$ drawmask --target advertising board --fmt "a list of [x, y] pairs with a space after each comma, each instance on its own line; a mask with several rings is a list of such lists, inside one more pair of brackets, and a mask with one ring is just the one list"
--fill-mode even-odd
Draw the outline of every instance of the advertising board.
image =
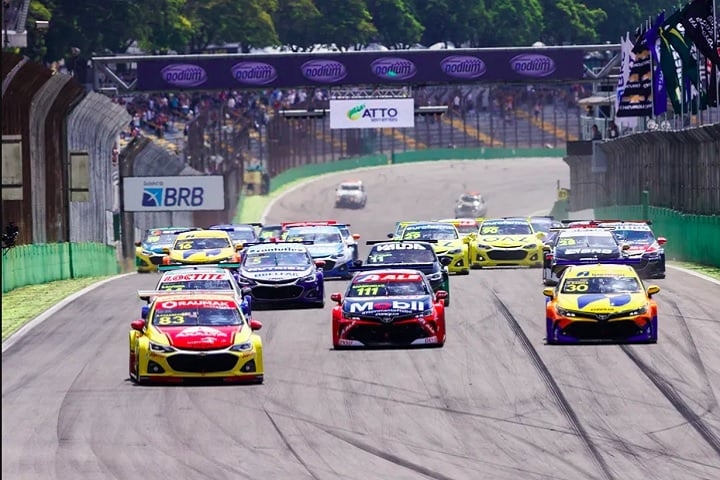
[[145, 212], [215, 210], [225, 210], [224, 176], [173, 176], [171, 177], [124, 177], [123, 182], [124, 211]]
[[414, 127], [414, 99], [394, 98], [366, 99], [342, 100], [330, 100], [330, 129], [409, 128]]

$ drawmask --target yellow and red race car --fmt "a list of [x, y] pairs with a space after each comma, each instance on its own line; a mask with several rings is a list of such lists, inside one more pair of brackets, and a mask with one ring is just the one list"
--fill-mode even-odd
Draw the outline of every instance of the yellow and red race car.
[[589, 342], [656, 343], [658, 338], [657, 304], [652, 296], [661, 290], [658, 286], [652, 285], [645, 287], [634, 268], [630, 265], [612, 264], [591, 264], [589, 265], [572, 265], [566, 268], [557, 287], [544, 289], [543, 293], [547, 297], [546, 306], [546, 343], [551, 344], [572, 344]]
[[172, 247], [167, 250], [167, 254], [163, 259], [163, 265], [188, 265], [211, 264], [223, 264], [228, 263], [239, 264], [241, 257], [242, 244], [234, 245], [227, 231], [219, 230], [201, 230], [182, 233], [178, 235]]
[[150, 305], [143, 309], [143, 319], [132, 322], [129, 334], [129, 373], [131, 380], [139, 384], [159, 382], [180, 382], [192, 379], [219, 379], [236, 382], [262, 383], [264, 376], [261, 338], [255, 332], [263, 326], [257, 320], [248, 320], [243, 313], [235, 292], [231, 291], [156, 291]]

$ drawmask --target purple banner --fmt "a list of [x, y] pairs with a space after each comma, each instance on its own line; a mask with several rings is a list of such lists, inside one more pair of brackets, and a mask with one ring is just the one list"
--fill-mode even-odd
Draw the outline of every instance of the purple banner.
[[150, 91], [183, 90], [222, 90], [258, 88], [321, 87], [356, 85], [499, 83], [515, 82], [578, 81], [583, 79], [583, 50], [546, 49], [506, 50], [463, 49], [453, 50], [406, 50], [378, 52], [317, 53], [276, 54], [264, 55], [253, 54], [169, 56], [138, 60], [137, 90]]

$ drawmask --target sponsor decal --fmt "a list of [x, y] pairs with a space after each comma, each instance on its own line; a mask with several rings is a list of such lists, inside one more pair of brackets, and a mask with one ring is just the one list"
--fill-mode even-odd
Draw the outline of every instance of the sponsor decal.
[[206, 280], [223, 280], [229, 277], [227, 274], [219, 273], [189, 273], [187, 274], [173, 274], [167, 275], [161, 280], [164, 282], [185, 281]]
[[402, 301], [396, 300], [394, 301], [376, 301], [358, 302], [350, 304], [349, 309], [350, 313], [377, 312], [383, 312], [392, 313], [400, 311], [423, 311], [431, 307], [424, 301], [420, 300]]
[[374, 75], [382, 79], [395, 80], [406, 80], [415, 76], [417, 72], [417, 67], [412, 61], [396, 57], [388, 57], [386, 58], [379, 58], [371, 63], [371, 69]]
[[265, 85], [274, 82], [278, 77], [278, 73], [274, 66], [264, 62], [248, 61], [243, 61], [232, 66], [231, 71], [234, 79], [241, 83], [251, 85]]
[[396, 274], [368, 274], [363, 276], [356, 279], [355, 283], [360, 283], [373, 282], [377, 283], [388, 282], [392, 282], [421, 281], [421, 274]]
[[315, 60], [311, 60], [302, 64], [301, 69], [301, 73], [306, 79], [323, 83], [334, 83], [343, 80], [347, 75], [347, 69], [343, 63], [334, 60], [322, 59]]
[[614, 252], [614, 249], [596, 248], [567, 248], [562, 250], [566, 255], [583, 254], [610, 254]]
[[170, 64], [162, 69], [161, 73], [163, 80], [169, 84], [181, 87], [195, 87], [201, 85], [207, 81], [208, 77], [207, 73], [203, 68], [193, 64]]
[[479, 57], [464, 55], [453, 55], [443, 59], [441, 62], [441, 68], [443, 72], [449, 76], [466, 79], [474, 79], [483, 76], [487, 70], [486, 64]]
[[629, 304], [633, 298], [628, 294], [608, 295], [610, 294], [586, 294], [584, 295], [580, 295], [577, 300], [578, 308], [585, 309], [589, 305], [596, 302], [605, 300], [609, 301], [610, 306], [614, 307], [618, 307]]
[[[197, 207], [203, 205], [205, 194], [205, 189], [199, 186], [195, 187], [178, 187], [164, 186], [148, 185], [143, 187], [141, 205], [143, 207]], [[162, 182], [145, 182], [148, 183], [158, 183], [162, 184]]]
[[226, 333], [218, 329], [210, 327], [204, 326], [194, 326], [183, 329], [175, 336], [179, 338], [186, 337], [201, 337], [210, 338], [217, 337], [222, 338], [227, 337]]
[[388, 244], [380, 244], [375, 247], [375, 251], [381, 251], [408, 250], [429, 250], [429, 248], [421, 244], [413, 243], [392, 243]]
[[513, 71], [521, 75], [533, 77], [545, 77], [554, 73], [557, 68], [555, 61], [551, 58], [547, 56], [539, 54], [522, 54], [514, 57], [510, 60], [510, 65]]
[[158, 309], [171, 309], [193, 307], [207, 307], [214, 308], [233, 309], [238, 307], [235, 302], [224, 300], [169, 300], [160, 302]]
[[388, 123], [397, 122], [398, 112], [397, 108], [391, 107], [387, 108], [383, 107], [368, 108], [365, 104], [360, 104], [348, 110], [346, 115], [349, 120], [355, 121], [363, 119], [366, 119], [372, 122], [379, 122]]

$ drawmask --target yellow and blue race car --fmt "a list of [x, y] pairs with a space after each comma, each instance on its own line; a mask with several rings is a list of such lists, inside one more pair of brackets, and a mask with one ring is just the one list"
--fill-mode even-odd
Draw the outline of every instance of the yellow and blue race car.
[[471, 237], [461, 237], [455, 226], [449, 223], [437, 222], [410, 222], [403, 227], [399, 236], [401, 240], [407, 240], [426, 241], [432, 243], [434, 249], [437, 255], [440, 259], [447, 258], [443, 263], [447, 262], [448, 272], [463, 275], [469, 274], [470, 264], [469, 244], [471, 241]]
[[590, 264], [588, 265], [572, 265], [566, 268], [558, 286], [554, 288], [545, 288], [543, 292], [546, 297], [546, 343], [551, 344], [571, 344], [590, 342], [656, 343], [658, 338], [657, 304], [652, 297], [661, 290], [657, 285], [644, 286], [633, 266], [616, 264]]
[[227, 263], [240, 264], [242, 245], [234, 246], [228, 232], [221, 230], [200, 230], [198, 231], [185, 232], [178, 235], [172, 247], [166, 250], [167, 255], [163, 259], [163, 265], [189, 265], [212, 264], [223, 264]]
[[529, 221], [522, 218], [499, 218], [497, 219], [486, 219], [480, 225], [479, 231], [473, 242], [471, 265], [475, 268], [510, 266], [543, 267], [543, 243], [538, 234], [533, 229]]
[[158, 265], [163, 264], [163, 257], [166, 255], [165, 250], [170, 248], [173, 244], [178, 234], [183, 232], [200, 230], [200, 227], [159, 227], [146, 230], [144, 235], [142, 241], [135, 242], [136, 250], [136, 269], [140, 273], [154, 272], [158, 270]]
[[129, 373], [131, 380], [139, 384], [217, 379], [235, 382], [262, 383], [264, 377], [262, 340], [255, 332], [263, 326], [258, 320], [248, 320], [243, 313], [235, 292], [231, 291], [156, 291], [149, 308], [143, 310], [143, 319], [132, 321], [129, 336]]

